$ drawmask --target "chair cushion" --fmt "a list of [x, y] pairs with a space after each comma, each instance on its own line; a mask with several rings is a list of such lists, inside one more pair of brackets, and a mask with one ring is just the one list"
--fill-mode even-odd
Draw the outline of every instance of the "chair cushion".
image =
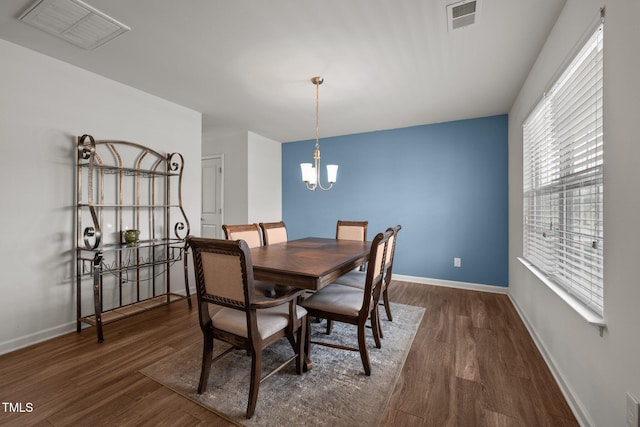
[[354, 270], [349, 272], [335, 280], [335, 283], [356, 288], [360, 289], [364, 289], [365, 287], [366, 276], [366, 272]]
[[318, 291], [308, 298], [302, 301], [301, 305], [311, 310], [316, 310], [357, 317], [363, 304], [363, 290], [352, 287], [341, 285], [336, 283], [332, 283]]
[[[289, 323], [289, 304], [287, 303], [275, 307], [257, 310], [257, 325], [259, 334], [261, 339], [265, 339], [281, 330], [286, 328]], [[245, 311], [224, 307], [212, 315], [212, 323], [214, 327], [239, 336], [248, 337], [247, 330], [247, 319]], [[307, 313], [303, 307], [297, 306], [297, 315], [298, 319], [302, 319]]]

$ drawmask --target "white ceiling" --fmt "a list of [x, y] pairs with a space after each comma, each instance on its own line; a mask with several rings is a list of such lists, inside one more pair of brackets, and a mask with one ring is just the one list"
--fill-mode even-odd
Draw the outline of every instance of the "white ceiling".
[[16, 19], [33, 4], [33, 0], [1, 0], [0, 5], [0, 34], [1, 38], [204, 113], [203, 132], [232, 129], [248, 130], [281, 142], [315, 138], [315, 86], [308, 80], [318, 74], [326, 80], [320, 88], [320, 137], [324, 137], [502, 114], [507, 113], [566, 0], [480, 0], [477, 24], [448, 33], [445, 6], [455, 0], [140, 0], [84, 0], [90, 5], [132, 28], [129, 32], [92, 51], [84, 50], [21, 22]]

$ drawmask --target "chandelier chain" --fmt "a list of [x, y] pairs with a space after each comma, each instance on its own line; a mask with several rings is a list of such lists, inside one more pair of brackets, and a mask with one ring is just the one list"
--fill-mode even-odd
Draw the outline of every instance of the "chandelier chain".
[[321, 83], [321, 81], [317, 81], [315, 82], [316, 90], [316, 140], [315, 147], [316, 151], [319, 150], [319, 87]]

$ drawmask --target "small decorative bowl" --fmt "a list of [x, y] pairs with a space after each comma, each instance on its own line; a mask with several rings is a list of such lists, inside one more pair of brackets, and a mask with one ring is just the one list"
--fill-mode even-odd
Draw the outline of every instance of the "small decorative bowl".
[[126, 243], [131, 246], [135, 245], [138, 243], [139, 239], [140, 230], [134, 229], [129, 229], [124, 232], [124, 238]]

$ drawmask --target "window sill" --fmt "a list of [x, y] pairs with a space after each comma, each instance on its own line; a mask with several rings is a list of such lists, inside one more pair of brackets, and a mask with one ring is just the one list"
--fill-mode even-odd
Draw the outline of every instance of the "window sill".
[[597, 314], [588, 308], [581, 302], [561, 287], [551, 281], [537, 268], [523, 258], [519, 257], [517, 259], [535, 275], [539, 279], [565, 302], [575, 311], [590, 324], [599, 329], [601, 337], [606, 327], [606, 323], [604, 317]]

